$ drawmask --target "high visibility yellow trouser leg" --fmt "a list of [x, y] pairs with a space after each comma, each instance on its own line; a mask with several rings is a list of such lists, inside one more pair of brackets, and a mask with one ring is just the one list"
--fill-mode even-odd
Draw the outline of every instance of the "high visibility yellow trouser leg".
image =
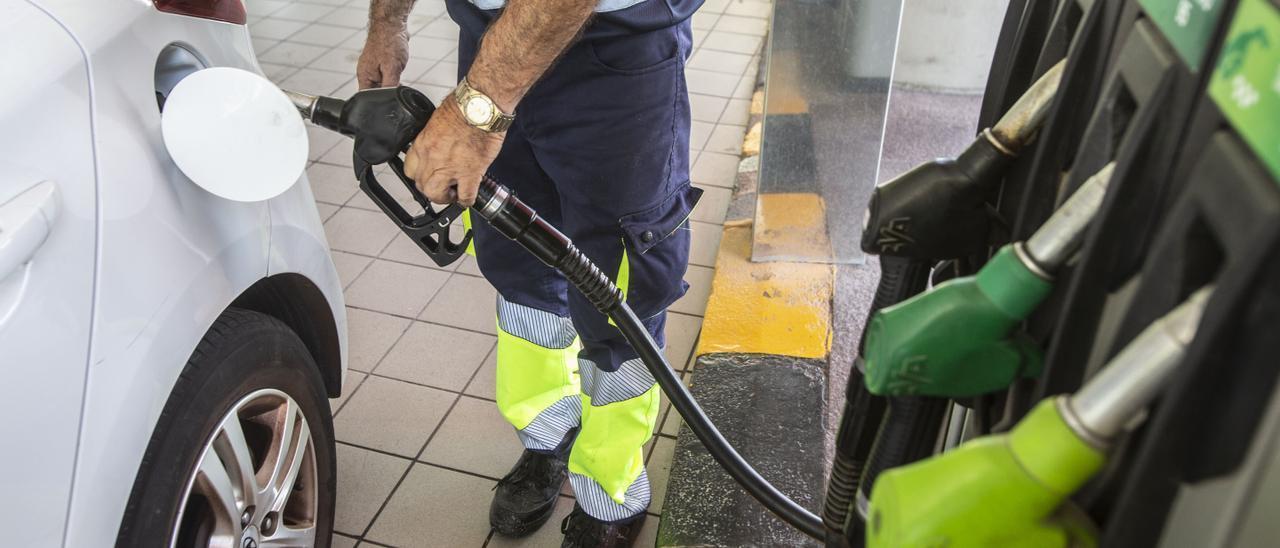
[[582, 383], [581, 407], [582, 428], [574, 444], [569, 461], [570, 480], [579, 505], [591, 516], [603, 521], [620, 521], [639, 515], [648, 507], [650, 500], [650, 487], [644, 465], [643, 448], [653, 434], [660, 407], [659, 390], [653, 378], [639, 359], [628, 360], [616, 371], [606, 372], [584, 359], [579, 361]]
[[539, 451], [549, 451], [557, 448], [570, 430], [579, 426], [581, 416], [577, 356], [579, 346], [576, 333], [569, 318], [510, 302], [498, 296], [497, 388], [497, 403], [501, 413], [516, 429], [519, 437], [526, 448]]

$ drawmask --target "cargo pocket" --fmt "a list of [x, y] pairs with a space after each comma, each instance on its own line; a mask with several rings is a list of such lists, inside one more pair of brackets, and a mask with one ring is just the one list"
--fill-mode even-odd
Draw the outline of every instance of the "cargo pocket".
[[628, 303], [640, 318], [645, 319], [655, 316], [684, 295], [689, 285], [683, 280], [688, 264], [690, 240], [689, 216], [703, 192], [686, 182], [669, 195], [657, 206], [624, 216], [619, 220], [625, 246], [625, 256], [620, 270], [626, 273], [624, 285], [619, 275]]

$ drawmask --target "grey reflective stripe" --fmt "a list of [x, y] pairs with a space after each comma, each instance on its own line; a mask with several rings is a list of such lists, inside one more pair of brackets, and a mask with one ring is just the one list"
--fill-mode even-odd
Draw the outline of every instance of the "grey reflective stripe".
[[636, 480], [629, 486], [624, 495], [624, 504], [619, 504], [609, 497], [602, 487], [589, 477], [571, 472], [569, 476], [577, 502], [587, 514], [598, 520], [609, 522], [624, 520], [636, 516], [645, 511], [650, 502], [651, 494], [647, 473], [643, 468]]
[[[608, 12], [621, 10], [638, 4], [646, 0], [599, 0], [595, 11], [598, 13]], [[502, 8], [505, 4], [505, 0], [470, 0], [473, 5], [482, 10], [490, 10]]]
[[654, 386], [655, 380], [639, 358], [625, 361], [617, 371], [609, 372], [600, 371], [591, 361], [579, 358], [580, 381], [582, 393], [590, 397], [592, 407], [597, 407], [641, 396]]
[[581, 412], [581, 405], [580, 398], [576, 395], [565, 397], [543, 410], [523, 430], [517, 430], [517, 434], [524, 447], [533, 450], [548, 451], [556, 449], [564, 439], [570, 429], [576, 428], [580, 424]]
[[500, 295], [497, 299], [497, 314], [499, 326], [504, 332], [526, 340], [541, 347], [555, 349], [563, 349], [569, 347], [578, 336], [569, 318], [558, 316], [552, 313], [510, 302]]

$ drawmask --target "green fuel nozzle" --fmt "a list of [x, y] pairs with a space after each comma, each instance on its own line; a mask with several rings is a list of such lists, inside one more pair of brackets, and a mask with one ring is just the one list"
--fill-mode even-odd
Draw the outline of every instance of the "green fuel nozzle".
[[1027, 241], [1006, 245], [974, 276], [955, 279], [876, 314], [869, 323], [864, 357], [866, 386], [873, 394], [899, 396], [922, 395], [955, 398], [975, 396], [1003, 388], [1020, 376], [1038, 376], [1042, 362], [1038, 347], [1015, 329], [1051, 291], [1053, 275], [1078, 248], [1088, 225], [1099, 208], [1115, 165], [1108, 164], [1084, 183]]
[[1091, 528], [1085, 517], [1064, 501], [1104, 466], [1106, 453], [1115, 438], [1129, 428], [1164, 387], [1181, 362], [1213, 289], [1205, 286], [1141, 333], [1074, 395], [1044, 399], [1008, 433], [976, 439], [942, 455], [883, 473], [873, 488], [869, 508], [866, 546], [946, 546], [951, 548], [997, 546], [1040, 547], [1095, 545]]
[[986, 205], [1006, 168], [1036, 135], [1048, 112], [1061, 80], [1065, 60], [1052, 67], [1033, 84], [995, 125], [982, 131], [981, 135], [956, 158], [939, 159], [924, 163], [879, 186], [873, 191], [865, 217], [861, 246], [866, 253], [926, 260], [950, 259], [985, 252], [989, 244], [991, 213]]

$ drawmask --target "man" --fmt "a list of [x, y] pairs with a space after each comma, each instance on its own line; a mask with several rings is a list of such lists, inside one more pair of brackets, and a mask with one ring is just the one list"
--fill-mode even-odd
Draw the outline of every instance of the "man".
[[[481, 176], [488, 172], [567, 234], [604, 271], [610, 273], [659, 345], [664, 343], [665, 308], [684, 294], [689, 242], [688, 217], [701, 192], [689, 184], [688, 134], [691, 121], [683, 65], [691, 50], [690, 16], [703, 0], [445, 0], [450, 15], [460, 27], [458, 88], [438, 108], [407, 154], [406, 173], [433, 202], [473, 204]], [[473, 225], [475, 250], [480, 269], [498, 291], [497, 399], [500, 412], [515, 428], [525, 450], [510, 473], [498, 483], [489, 518], [497, 533], [514, 537], [532, 533], [548, 519], [567, 475], [578, 504], [562, 525], [565, 546], [630, 546], [640, 529], [651, 496], [641, 450], [653, 433], [659, 407], [659, 388], [620, 333], [560, 276], [485, 224]], [[369, 35], [357, 69], [360, 88], [396, 85], [408, 58], [406, 20], [414, 0], [371, 0]]]

